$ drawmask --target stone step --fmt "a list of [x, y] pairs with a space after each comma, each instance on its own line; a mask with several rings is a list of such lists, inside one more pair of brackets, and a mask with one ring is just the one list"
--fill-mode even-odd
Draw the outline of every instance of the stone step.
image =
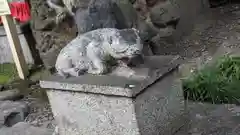
[[13, 127], [9, 128], [4, 128], [0, 129], [0, 131], [1, 135], [52, 135], [53, 133], [53, 131], [45, 128], [41, 128], [32, 126], [30, 124], [22, 122], [20, 122], [16, 124]]

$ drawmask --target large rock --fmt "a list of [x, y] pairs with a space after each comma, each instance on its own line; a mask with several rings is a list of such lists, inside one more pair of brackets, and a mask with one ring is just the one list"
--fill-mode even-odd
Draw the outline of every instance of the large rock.
[[167, 1], [163, 3], [159, 3], [152, 8], [150, 12], [150, 16], [151, 20], [153, 23], [154, 24], [159, 27], [165, 27], [170, 23], [177, 21], [180, 19], [179, 11], [178, 7], [173, 4], [169, 1]]
[[4, 125], [7, 126], [11, 126], [19, 122], [24, 121], [24, 120], [28, 114], [29, 113], [29, 109], [28, 105], [25, 104], [20, 102], [4, 101], [0, 101], [0, 127]]
[[75, 17], [76, 24], [78, 28], [78, 33], [84, 33], [100, 28], [116, 28], [117, 26], [116, 18], [112, 12], [114, 8], [114, 3], [110, 0], [98, 1], [100, 0], [92, 0], [90, 4], [89, 5], [88, 9], [82, 10], [81, 8], [77, 10]]
[[143, 20], [139, 20], [138, 22], [137, 29], [139, 30], [139, 34], [143, 42], [144, 41], [148, 41], [152, 39], [152, 38], [158, 34], [159, 30], [159, 29], [155, 27], [149, 22], [147, 22]]
[[129, 1], [130, 0], [112, 0], [115, 1], [116, 5], [113, 12], [114, 12], [115, 15], [117, 19], [117, 21], [120, 26], [120, 28], [129, 28], [136, 27], [137, 23], [137, 19], [138, 19], [137, 13], [133, 6]]
[[[49, 58], [49, 57], [45, 57], [43, 56], [48, 56], [54, 52], [56, 56], [58, 51], [54, 50], [59, 50], [63, 47], [69, 42], [76, 36], [76, 31], [77, 31], [74, 24], [71, 20], [69, 20], [70, 22], [67, 21], [68, 19], [60, 24], [60, 26], [56, 26], [54, 22], [53, 21], [56, 15], [55, 11], [48, 7], [45, 0], [40, 0], [42, 1], [36, 0], [30, 0], [31, 8], [31, 17], [32, 15], [31, 24], [31, 28], [33, 32], [33, 35], [36, 41], [36, 47], [38, 50], [40, 54], [42, 60], [44, 64], [47, 63], [47, 66], [51, 67], [56, 63], [52, 62], [49, 63]], [[54, 57], [50, 59], [54, 59], [51, 61], [55, 61]]]
[[14, 100], [20, 98], [22, 95], [18, 89], [11, 89], [13, 90], [8, 90], [0, 91], [0, 101], [7, 100]]
[[150, 43], [154, 54], [157, 55], [161, 54], [161, 55], [165, 53], [165, 49], [169, 49], [169, 45], [174, 44], [173, 34], [175, 33], [175, 29], [173, 27], [169, 26], [168, 27], [160, 29], [159, 30], [156, 36], [153, 37], [150, 41], [151, 41]]
[[[53, 21], [56, 16], [56, 14], [53, 9], [51, 9], [47, 6], [46, 1], [31, 0], [32, 21], [31, 22], [34, 36], [37, 42], [36, 47], [39, 51], [41, 57], [45, 66], [48, 68], [50, 68], [54, 66], [56, 59], [56, 57], [61, 49], [76, 36], [77, 28], [76, 30], [76, 25], [72, 23], [71, 19], [66, 19], [66, 21], [62, 22], [59, 27], [54, 24]], [[130, 28], [135, 26], [137, 20], [137, 16], [135, 10], [132, 5], [128, 0], [107, 0], [103, 1], [95, 0], [95, 3], [91, 4], [87, 10], [85, 3], [83, 7], [82, 5], [79, 10], [77, 10], [75, 18], [77, 22], [76, 23], [80, 34], [97, 28], [109, 27], [126, 28]], [[82, 3], [83, 0], [78, 1]], [[112, 5], [111, 2], [116, 4]], [[85, 0], [86, 4], [88, 0]], [[108, 9], [114, 7], [110, 10]]]
[[0, 131], [1, 135], [52, 135], [53, 131], [49, 130], [50, 129], [42, 128], [34, 127], [29, 124], [22, 122], [20, 122], [18, 123], [12, 127], [10, 128], [6, 128], [0, 129]]
[[148, 8], [146, 0], [136, 0], [134, 4], [133, 5], [137, 12], [139, 17], [142, 19], [146, 20], [148, 17]]
[[136, 26], [137, 16], [136, 12], [133, 7], [131, 3], [127, 0], [106, 0], [102, 1], [96, 0], [92, 0], [90, 4], [89, 5], [88, 9], [82, 10], [84, 9], [79, 8], [76, 12], [75, 18], [76, 24], [78, 28], [78, 33], [83, 33], [100, 28], [116, 28], [120, 29], [127, 28], [131, 28]]
[[[205, 11], [207, 15], [208, 14], [209, 14], [211, 9], [209, 7], [209, 0], [183, 0], [181, 1], [177, 0], [173, 0], [179, 7], [179, 13], [181, 17], [177, 25], [176, 30], [177, 30], [174, 36], [176, 40], [181, 40], [182, 37], [191, 34], [194, 27], [196, 21], [199, 21], [197, 20], [199, 17], [201, 13], [202, 15]], [[189, 8], [186, 8], [187, 7]]]

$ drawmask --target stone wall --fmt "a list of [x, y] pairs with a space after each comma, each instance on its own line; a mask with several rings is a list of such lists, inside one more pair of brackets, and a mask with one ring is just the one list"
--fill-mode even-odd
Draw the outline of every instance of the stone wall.
[[63, 22], [60, 26], [57, 27], [54, 23], [55, 12], [47, 6], [47, 4], [45, 0], [30, 0], [31, 8], [32, 19], [31, 22], [31, 26], [33, 33], [33, 35], [36, 41], [36, 47], [38, 50], [45, 66], [49, 69], [55, 62], [55, 60], [61, 48], [63, 47], [76, 36], [76, 30], [71, 20]]
[[208, 0], [136, 0], [134, 4], [134, 6], [138, 12], [140, 17], [150, 25], [151, 25], [152, 29], [153, 29], [158, 32], [157, 34], [149, 39], [154, 54], [164, 54], [163, 48], [167, 48], [170, 44], [174, 44], [179, 41], [182, 37], [182, 36], [187, 35], [191, 33], [195, 18], [201, 13], [208, 10], [209, 9], [209, 5]]
[[[141, 37], [145, 41], [146, 45], [150, 45], [150, 47], [154, 54], [163, 54], [162, 48], [166, 47], [170, 44], [173, 44], [179, 40], [183, 35], [191, 32], [191, 27], [194, 22], [194, 18], [203, 11], [208, 8], [207, 0], [120, 0], [113, 0], [119, 6], [119, 11], [114, 11], [122, 14], [123, 19], [120, 19], [121, 23], [128, 27], [136, 27], [140, 32]], [[48, 7], [45, 0], [30, 0], [32, 8], [32, 26], [33, 32], [37, 42], [37, 48], [39, 51], [42, 59], [45, 64], [45, 66], [50, 67], [54, 65], [57, 56], [60, 49], [64, 46], [76, 36], [77, 29], [75, 25], [72, 20], [68, 19], [64, 22], [58, 28], [54, 23], [55, 12]]]
[[[7, 63], [14, 63], [13, 57], [9, 42], [3, 26], [0, 26], [0, 64]], [[17, 30], [17, 34], [19, 38], [21, 47], [22, 48], [24, 57], [27, 63], [27, 64], [32, 65], [35, 63], [33, 56], [31, 52], [31, 49], [29, 45], [29, 41], [26, 38], [26, 36], [27, 32], [21, 29], [19, 25], [16, 26]]]

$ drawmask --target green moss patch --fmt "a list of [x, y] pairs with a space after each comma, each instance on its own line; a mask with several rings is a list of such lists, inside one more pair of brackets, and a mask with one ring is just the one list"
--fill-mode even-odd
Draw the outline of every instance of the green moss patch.
[[210, 65], [205, 66], [203, 69], [195, 72], [187, 79], [183, 80], [183, 86], [184, 94], [185, 98], [191, 100], [204, 102], [219, 103], [232, 103], [239, 104], [240, 100], [240, 57], [238, 57], [224, 56], [218, 60], [214, 63]]
[[12, 81], [17, 78], [17, 71], [14, 64], [0, 64], [0, 84], [3, 84], [8, 83]]

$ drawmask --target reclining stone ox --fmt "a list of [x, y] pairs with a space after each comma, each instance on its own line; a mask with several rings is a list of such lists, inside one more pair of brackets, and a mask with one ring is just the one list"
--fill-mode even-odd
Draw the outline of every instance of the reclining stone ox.
[[96, 74], [94, 75], [99, 75], [107, 73], [110, 65], [111, 61], [115, 62], [126, 58], [129, 59], [135, 58], [135, 56], [141, 55], [143, 47], [138, 31], [134, 28], [130, 29], [121, 29], [121, 30], [114, 28], [100, 28], [102, 29], [97, 29], [83, 34], [78, 36], [74, 39], [61, 50], [56, 61], [55, 67], [59, 75], [65, 77], [69, 76], [73, 76], [77, 77], [85, 73]]

